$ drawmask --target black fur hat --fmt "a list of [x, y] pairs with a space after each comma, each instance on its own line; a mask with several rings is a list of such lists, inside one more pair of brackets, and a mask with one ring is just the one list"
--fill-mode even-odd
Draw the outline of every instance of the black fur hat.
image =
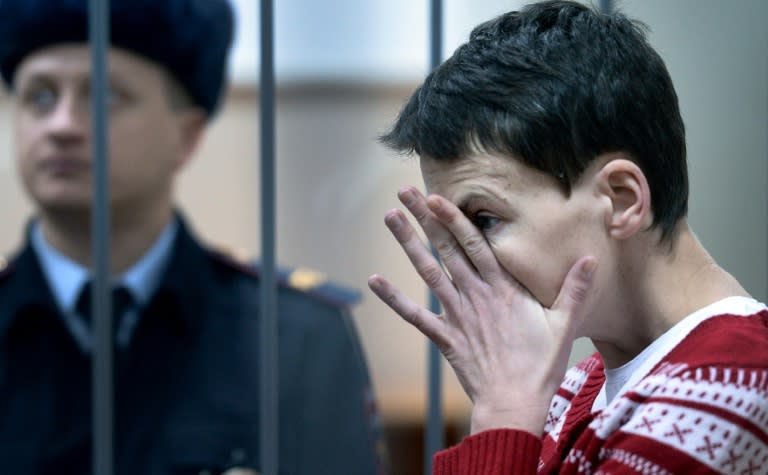
[[[215, 112], [225, 85], [228, 53], [233, 40], [234, 16], [229, 0], [112, 0], [110, 7], [110, 45], [137, 53], [165, 67], [186, 89], [191, 98], [211, 115]], [[7, 85], [12, 89], [14, 72], [25, 57], [36, 50], [58, 43], [86, 42], [88, 34], [88, 0], [0, 0], [0, 74]]]

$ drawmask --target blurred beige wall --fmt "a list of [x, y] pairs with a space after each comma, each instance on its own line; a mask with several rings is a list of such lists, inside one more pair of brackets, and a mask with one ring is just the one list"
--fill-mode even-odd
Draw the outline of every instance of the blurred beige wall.
[[[332, 280], [363, 290], [363, 302], [355, 308], [355, 318], [367, 355], [383, 415], [390, 420], [420, 418], [424, 412], [426, 345], [421, 337], [375, 299], [365, 286], [366, 278], [375, 271], [390, 277], [418, 300], [426, 302], [425, 289], [383, 224], [383, 213], [398, 204], [394, 192], [406, 182], [422, 186], [416, 160], [393, 157], [374, 140], [392, 122], [401, 104], [417, 84], [308, 84], [282, 84], [278, 99], [278, 254], [281, 265], [312, 267], [326, 272]], [[691, 187], [690, 221], [700, 238], [724, 267], [734, 273], [758, 299], [768, 300], [768, 30], [768, 2], [745, 0], [727, 4], [714, 0], [697, 1], [627, 0], [617, 3], [631, 15], [643, 20], [651, 27], [650, 39], [666, 60], [677, 87], [688, 132]], [[229, 94], [222, 113], [213, 124], [199, 153], [179, 181], [179, 203], [200, 233], [210, 241], [255, 256], [259, 253], [259, 220], [258, 103], [255, 89], [241, 86]], [[30, 208], [15, 180], [9, 99], [0, 96], [0, 252], [13, 250], [20, 240], [22, 227]], [[467, 415], [469, 404], [449, 370], [445, 369], [446, 403], [448, 416], [460, 420]], [[592, 350], [589, 344], [579, 341], [574, 358]]]
[[[421, 394], [425, 355], [423, 339], [382, 306], [367, 289], [364, 282], [371, 273], [380, 272], [393, 277], [421, 301], [425, 301], [425, 291], [383, 224], [383, 214], [397, 203], [394, 192], [405, 183], [421, 184], [416, 159], [393, 159], [376, 141], [413, 87], [314, 84], [282, 87], [278, 97], [277, 124], [278, 255], [280, 263], [289, 266], [306, 266], [323, 271], [335, 282], [363, 290], [363, 301], [353, 312], [371, 368], [382, 411], [389, 418], [421, 416], [423, 403]], [[214, 126], [200, 155], [181, 181], [180, 196], [185, 208], [207, 238], [255, 255], [259, 254], [259, 185], [257, 99], [255, 91], [239, 90], [231, 96], [225, 113]], [[462, 412], [466, 406], [465, 397], [454, 387], [447, 392], [447, 403], [453, 413]]]

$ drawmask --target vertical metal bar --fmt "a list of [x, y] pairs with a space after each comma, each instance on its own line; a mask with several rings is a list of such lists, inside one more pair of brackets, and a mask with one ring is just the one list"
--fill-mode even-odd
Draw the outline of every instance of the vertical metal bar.
[[278, 470], [278, 384], [278, 340], [276, 296], [275, 249], [275, 177], [275, 98], [273, 4], [272, 0], [261, 0], [260, 27], [261, 62], [260, 67], [260, 97], [261, 195], [262, 261], [260, 313], [261, 377], [260, 437], [261, 473], [265, 475], [276, 475]]
[[[428, 405], [427, 426], [425, 435], [424, 474], [432, 474], [432, 455], [444, 447], [444, 431], [442, 413], [441, 385], [442, 380], [441, 369], [441, 355], [435, 343], [428, 342]], [[433, 70], [439, 66], [442, 60], [443, 38], [443, 9], [442, 0], [431, 0], [430, 5], [430, 69]], [[430, 310], [438, 315], [441, 311], [440, 304], [434, 293], [429, 292]]]
[[599, 9], [604, 13], [609, 14], [613, 12], [613, 0], [600, 0], [599, 5]]
[[106, 99], [109, 92], [107, 76], [107, 51], [109, 40], [109, 0], [89, 0], [89, 35], [91, 50], [91, 122], [93, 142], [92, 149], [93, 170], [92, 179], [93, 197], [91, 215], [91, 226], [93, 277], [93, 293], [92, 306], [94, 342], [92, 358], [92, 454], [93, 474], [112, 475], [114, 467], [113, 440], [113, 351], [110, 279], [110, 258], [109, 159], [107, 142], [108, 120]]

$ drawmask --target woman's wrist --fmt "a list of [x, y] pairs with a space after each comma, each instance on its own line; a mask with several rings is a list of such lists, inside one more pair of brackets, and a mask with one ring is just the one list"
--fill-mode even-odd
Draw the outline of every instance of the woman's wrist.
[[501, 429], [506, 428], [526, 431], [538, 436], [543, 432], [544, 425], [546, 418], [548, 407], [539, 405], [527, 405], [513, 408], [482, 404], [476, 404], [473, 408], [471, 416], [471, 424], [470, 433], [473, 434], [492, 429]]

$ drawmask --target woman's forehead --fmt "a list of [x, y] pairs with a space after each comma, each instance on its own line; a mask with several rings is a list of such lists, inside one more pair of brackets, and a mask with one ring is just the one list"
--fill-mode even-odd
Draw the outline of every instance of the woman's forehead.
[[454, 160], [443, 160], [426, 157], [420, 158], [420, 165], [426, 187], [439, 187], [443, 188], [460, 186], [469, 183], [475, 183], [514, 188], [539, 184], [541, 172], [525, 165], [518, 160], [510, 157], [487, 154], [477, 154]]

